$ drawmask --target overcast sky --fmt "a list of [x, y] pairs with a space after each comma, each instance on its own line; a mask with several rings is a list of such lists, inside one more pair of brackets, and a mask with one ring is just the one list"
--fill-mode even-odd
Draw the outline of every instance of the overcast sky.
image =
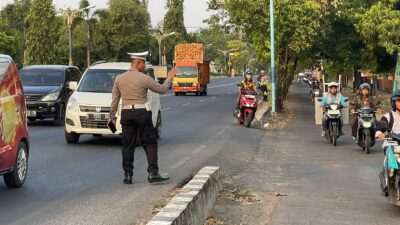
[[[207, 4], [208, 0], [185, 0], [185, 26], [188, 27], [188, 31], [192, 31], [205, 26], [202, 21], [208, 18], [210, 14], [207, 10]], [[166, 11], [165, 8], [165, 4], [166, 0], [149, 0], [149, 10], [153, 26], [157, 25], [162, 19]], [[77, 8], [80, 0], [53, 0], [57, 8], [70, 7]], [[90, 3], [96, 5], [97, 8], [106, 8], [108, 0], [89, 0]], [[0, 0], [0, 8], [4, 7], [8, 3], [13, 2], [13, 0]]]

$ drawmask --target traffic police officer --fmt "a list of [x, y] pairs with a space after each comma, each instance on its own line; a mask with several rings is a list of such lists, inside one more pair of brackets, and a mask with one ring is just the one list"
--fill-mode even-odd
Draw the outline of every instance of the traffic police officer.
[[124, 184], [132, 184], [133, 169], [134, 153], [136, 145], [140, 145], [144, 148], [148, 162], [148, 181], [151, 183], [158, 183], [168, 181], [169, 177], [160, 175], [158, 165], [158, 147], [155, 129], [152, 122], [152, 115], [149, 103], [147, 101], [147, 95], [148, 89], [160, 94], [166, 93], [168, 85], [171, 83], [172, 77], [170, 77], [161, 85], [151, 77], [145, 74], [145, 63], [148, 52], [143, 53], [128, 53], [132, 57], [131, 67], [128, 71], [117, 77], [113, 86], [110, 119], [115, 125], [116, 121], [116, 115], [120, 101], [122, 100], [121, 120], [123, 145], [122, 149], [123, 167], [125, 174]]

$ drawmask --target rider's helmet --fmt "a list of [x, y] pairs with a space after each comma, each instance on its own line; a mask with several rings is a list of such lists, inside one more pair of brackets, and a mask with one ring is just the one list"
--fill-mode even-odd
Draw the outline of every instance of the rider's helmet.
[[363, 89], [368, 89], [368, 91], [371, 91], [371, 87], [368, 83], [364, 83], [360, 85], [359, 90], [360, 91]]
[[245, 73], [246, 78], [248, 79], [252, 79], [252, 75], [253, 75], [250, 69], [247, 69]]
[[335, 82], [331, 82], [328, 84], [328, 88], [336, 87], [336, 89], [339, 85], [339, 84]]
[[395, 102], [398, 100], [400, 100], [400, 90], [397, 90], [392, 94], [391, 99], [391, 106], [393, 111], [396, 111], [396, 106]]

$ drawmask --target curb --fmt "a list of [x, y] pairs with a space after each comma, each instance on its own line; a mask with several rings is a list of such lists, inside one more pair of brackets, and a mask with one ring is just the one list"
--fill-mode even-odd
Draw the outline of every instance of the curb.
[[208, 166], [201, 169], [193, 178], [193, 179], [182, 188], [182, 192], [178, 194], [158, 213], [146, 224], [148, 225], [203, 225], [206, 219], [213, 208], [218, 194], [222, 187], [220, 177], [220, 168]]

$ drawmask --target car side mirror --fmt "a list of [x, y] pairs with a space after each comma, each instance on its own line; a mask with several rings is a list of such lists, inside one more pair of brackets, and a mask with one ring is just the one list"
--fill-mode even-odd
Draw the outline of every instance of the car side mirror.
[[77, 89], [78, 83], [76, 81], [72, 81], [68, 83], [70, 84], [68, 86], [70, 90], [74, 91]]

